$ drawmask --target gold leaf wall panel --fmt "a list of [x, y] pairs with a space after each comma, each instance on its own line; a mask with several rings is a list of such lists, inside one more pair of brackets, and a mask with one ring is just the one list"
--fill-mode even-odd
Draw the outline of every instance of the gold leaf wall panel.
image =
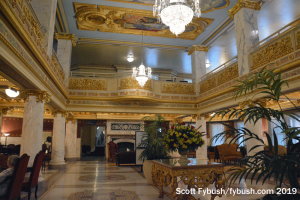
[[253, 54], [253, 64], [252, 69], [255, 69], [264, 65], [266, 65], [275, 60], [288, 54], [293, 52], [294, 50], [291, 37], [290, 35], [280, 39], [274, 43], [271, 44], [262, 49], [256, 53]]
[[192, 95], [196, 95], [195, 89], [195, 85], [193, 84], [187, 84], [189, 85], [181, 84], [163, 84], [162, 89], [162, 93], [171, 94], [181, 94]]
[[300, 30], [296, 32], [296, 50], [299, 50], [300, 48]]
[[231, 67], [228, 67], [228, 68], [220, 72], [217, 76], [217, 84], [218, 86], [223, 84], [238, 77], [239, 77], [238, 65], [237, 64]]
[[200, 83], [200, 92], [202, 93], [210, 90], [217, 86], [216, 79], [216, 77], [213, 77], [207, 80], [202, 83]]
[[120, 80], [120, 83], [119, 90], [128, 89], [142, 89], [152, 91], [152, 89], [151, 80], [149, 80], [145, 83], [144, 87], [141, 87], [136, 79], [135, 79], [131, 77], [127, 78], [124, 78]]
[[[90, 4], [78, 3], [74, 3], [74, 10], [76, 14], [75, 16], [77, 24], [78, 30], [84, 30], [106, 32], [118, 33], [127, 34], [142, 35], [142, 30], [143, 28], [143, 35], [148, 36], [162, 37], [173, 38], [177, 38], [176, 35], [172, 34], [166, 25], [157, 23], [157, 18], [153, 17], [153, 12], [151, 11], [117, 7], [106, 6]], [[194, 40], [215, 20], [210, 18], [201, 18], [194, 18], [190, 24], [186, 26], [186, 31], [178, 36], [181, 39]]]
[[80, 90], [99, 90], [106, 91], [107, 89], [106, 80], [102, 80], [84, 79], [69, 79], [69, 89]]

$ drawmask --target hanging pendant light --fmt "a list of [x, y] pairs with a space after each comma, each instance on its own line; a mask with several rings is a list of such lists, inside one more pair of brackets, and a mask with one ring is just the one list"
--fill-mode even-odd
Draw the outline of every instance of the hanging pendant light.
[[170, 27], [170, 31], [177, 36], [185, 31], [185, 26], [187, 26], [192, 20], [194, 16], [199, 17], [201, 16], [201, 12], [199, 0], [193, 0], [191, 4], [186, 0], [155, 0], [155, 4], [153, 7], [153, 15], [157, 17], [159, 22], [161, 21], [166, 25]]
[[138, 82], [141, 87], [144, 87], [145, 83], [149, 80], [147, 79], [151, 79], [151, 73], [152, 71], [150, 67], [145, 67], [143, 64], [143, 28], [142, 30], [142, 60], [141, 64], [138, 68], [136, 67], [133, 68], [133, 72], [132, 77], [134, 77]]

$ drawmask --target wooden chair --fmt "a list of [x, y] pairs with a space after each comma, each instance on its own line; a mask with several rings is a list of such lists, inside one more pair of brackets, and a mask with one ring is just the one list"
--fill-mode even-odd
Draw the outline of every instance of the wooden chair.
[[0, 197], [0, 200], [7, 200], [20, 199], [20, 195], [24, 178], [27, 170], [28, 160], [29, 162], [29, 157], [27, 154], [23, 154], [18, 160], [14, 169], [13, 175], [10, 178], [9, 176], [10, 181], [6, 195]]
[[239, 161], [242, 157], [242, 154], [239, 152], [237, 152], [238, 144], [229, 144], [231, 145], [225, 144], [221, 144], [223, 145], [218, 145], [217, 148], [219, 153], [220, 159], [223, 162], [228, 163], [232, 161], [237, 162], [235, 161]]
[[9, 155], [1, 154], [0, 155], [0, 170], [2, 170], [8, 168], [7, 164], [8, 156]]
[[115, 161], [116, 155], [118, 152], [118, 145], [116, 144], [112, 141], [111, 140], [108, 144], [109, 151], [108, 152], [108, 161], [112, 161], [113, 163], [114, 159]]
[[22, 188], [22, 191], [28, 192], [28, 200], [30, 200], [31, 195], [31, 191], [35, 186], [35, 199], [37, 199], [38, 183], [38, 179], [42, 164], [44, 156], [44, 152], [42, 151], [40, 151], [36, 156], [34, 161], [33, 166], [31, 169], [31, 173], [29, 179], [25, 180], [27, 179], [24, 180]]

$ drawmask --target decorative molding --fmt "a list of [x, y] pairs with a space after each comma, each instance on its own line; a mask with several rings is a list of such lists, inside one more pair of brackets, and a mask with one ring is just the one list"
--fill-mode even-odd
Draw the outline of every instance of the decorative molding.
[[300, 48], [300, 29], [298, 32], [297, 30], [296, 37], [296, 50], [299, 50]]
[[112, 123], [111, 126], [111, 130], [127, 131], [136, 131], [140, 130], [140, 124], [131, 124], [125, 123], [127, 124], [121, 123]]
[[77, 46], [76, 45], [75, 36], [75, 34], [63, 34], [55, 33], [55, 38], [56, 40], [60, 39], [65, 40], [71, 40], [73, 47]]
[[[152, 11], [132, 9], [126, 8], [116, 7], [88, 4], [78, 3], [74, 2], [74, 7], [76, 15], [77, 26], [79, 30], [85, 30], [105, 32], [128, 34], [141, 35], [142, 31], [140, 27], [140, 20], [148, 21], [149, 25], [148, 29], [143, 32], [143, 35], [147, 36], [162, 37], [173, 38], [177, 38], [176, 35], [172, 34], [169, 29], [165, 25], [161, 24], [157, 24], [157, 20], [153, 15]], [[186, 31], [178, 36], [181, 39], [194, 40], [215, 20], [210, 18], [203, 18], [199, 17], [201, 18], [196, 18], [187, 26]], [[153, 27], [151, 27], [151, 23], [153, 23]]]
[[87, 79], [86, 79], [69, 79], [69, 84], [68, 88], [70, 89], [79, 90], [97, 90], [106, 91], [107, 89], [107, 87], [106, 80]]
[[237, 4], [227, 12], [229, 12], [229, 17], [231, 18], [235, 17], [234, 16], [239, 10], [243, 8], [247, 8], [260, 11], [261, 9], [262, 2], [260, 1], [258, 2], [246, 0], [239, 0]]
[[218, 86], [223, 84], [229, 81], [239, 77], [238, 65], [236, 63], [236, 65], [226, 68], [217, 75], [217, 84]]
[[24, 100], [28, 102], [29, 100], [29, 96], [36, 96], [36, 102], [49, 103], [50, 101], [51, 94], [50, 96], [47, 92], [48, 91], [40, 91], [34, 90], [30, 90], [28, 91], [24, 91], [20, 92], [24, 95]]
[[256, 103], [252, 100], [250, 99], [242, 102], [239, 102], [239, 105], [240, 109], [244, 109], [248, 106], [251, 107], [255, 106]]
[[0, 106], [0, 116], [1, 114], [6, 115], [9, 109], [9, 107]]
[[66, 117], [66, 123], [70, 121], [73, 123], [77, 122], [76, 121], [76, 118], [75, 120], [73, 116], [71, 117]]
[[196, 95], [195, 88], [195, 84], [173, 84], [166, 83], [162, 84], [162, 93], [171, 94], [181, 94], [192, 95]]
[[279, 58], [289, 54], [293, 52], [294, 50], [291, 37], [290, 35], [283, 38], [278, 39], [277, 41], [265, 47], [260, 49], [259, 51], [252, 54], [253, 62], [252, 70], [264, 65], [268, 64], [273, 61], [274, 61]]
[[209, 48], [205, 46], [200, 46], [192, 45], [192, 48], [188, 51], [188, 55], [190, 55], [195, 51], [201, 51], [208, 52], [209, 50]]
[[136, 79], [132, 78], [134, 77], [130, 77], [128, 78], [124, 78], [120, 80], [120, 83], [119, 90], [130, 89], [140, 89], [152, 91], [152, 87], [151, 80], [149, 80], [145, 83], [144, 87], [141, 87]]
[[68, 111], [62, 110], [52, 110], [52, 115], [55, 117], [57, 117], [57, 114], [61, 114], [61, 118], [62, 117], [68, 118], [67, 117], [69, 113]]
[[63, 71], [60, 63], [57, 58], [55, 53], [53, 49], [52, 57], [52, 61], [55, 67], [55, 70], [57, 74], [59, 79], [63, 80], [65, 79], [65, 75]]
[[200, 83], [200, 92], [203, 93], [212, 89], [216, 87], [217, 87], [216, 77], [213, 77], [207, 80], [202, 83]]

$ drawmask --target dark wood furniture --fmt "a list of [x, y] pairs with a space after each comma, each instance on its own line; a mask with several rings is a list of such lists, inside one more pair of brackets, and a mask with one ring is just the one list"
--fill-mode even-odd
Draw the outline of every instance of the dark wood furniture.
[[116, 144], [112, 141], [111, 140], [108, 144], [108, 162], [114, 162], [114, 161], [116, 157], [117, 152], [118, 154], [118, 145]]
[[[163, 198], [165, 193], [173, 199], [197, 199], [191, 195], [181, 196], [176, 193], [176, 189], [178, 188], [178, 182], [180, 181], [190, 189], [194, 188], [197, 193], [198, 188], [206, 188], [209, 184], [214, 184], [217, 190], [225, 187], [225, 181], [226, 179], [224, 173], [224, 164], [206, 161], [199, 159], [187, 158], [189, 159], [167, 159], [153, 160], [152, 171], [152, 175], [153, 183], [159, 187], [159, 198]], [[221, 197], [223, 194], [212, 194], [211, 200], [212, 200], [217, 196]], [[164, 191], [164, 187], [169, 187], [171, 191], [169, 192]]]
[[31, 191], [35, 186], [35, 199], [37, 199], [38, 183], [38, 179], [42, 164], [44, 156], [44, 152], [42, 151], [40, 151], [36, 156], [34, 161], [33, 166], [31, 169], [31, 171], [29, 179], [25, 179], [23, 183], [22, 190], [23, 191], [28, 192], [28, 200], [30, 200], [31, 195]]
[[46, 171], [45, 170], [46, 162], [48, 163], [48, 167], [49, 165], [50, 160], [51, 162], [51, 145], [49, 145], [49, 149], [46, 144], [43, 144], [42, 147], [42, 152], [44, 152], [44, 155], [42, 165], [42, 170]]
[[5, 195], [0, 197], [0, 200], [9, 200], [20, 199], [20, 195], [22, 187], [22, 186], [27, 169], [28, 161], [29, 161], [29, 157], [27, 154], [23, 154], [18, 160], [14, 169], [14, 171], [11, 177], [7, 177], [10, 181], [7, 192]]
[[0, 170], [3, 170], [9, 167], [7, 165], [8, 155], [2, 154], [1, 154], [0, 155]]
[[134, 151], [130, 151], [126, 152], [120, 152], [116, 154], [116, 165], [120, 166], [120, 164], [135, 164], [136, 160], [136, 152]]

